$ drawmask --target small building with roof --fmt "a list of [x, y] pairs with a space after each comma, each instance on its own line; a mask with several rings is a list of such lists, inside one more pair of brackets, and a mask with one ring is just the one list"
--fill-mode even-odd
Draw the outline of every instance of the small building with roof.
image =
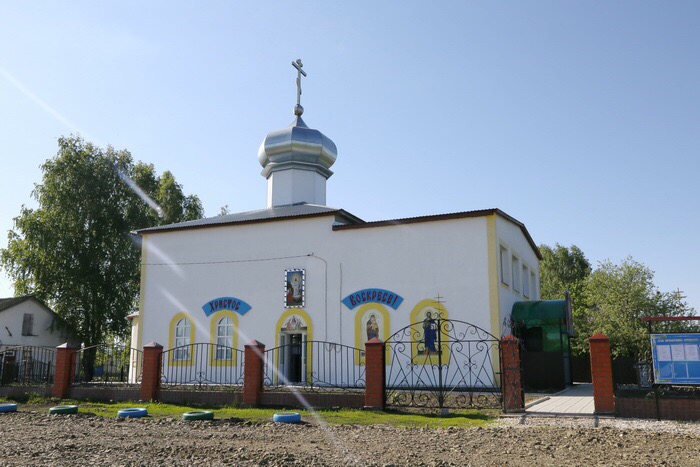
[[[237, 348], [254, 339], [269, 346], [298, 345], [298, 352], [292, 352], [277, 363], [282, 374], [291, 382], [303, 380], [308, 362], [302, 342], [311, 340], [331, 342], [361, 348], [372, 336], [384, 340], [402, 327], [437, 317], [469, 322], [499, 338], [515, 301], [539, 299], [539, 250], [523, 223], [496, 208], [367, 222], [353, 213], [326, 205], [326, 184], [337, 156], [337, 146], [321, 132], [310, 128], [302, 118], [304, 110], [297, 100], [292, 123], [284, 129], [270, 132], [263, 140], [257, 155], [267, 182], [267, 201], [264, 209], [138, 230], [142, 240], [142, 271], [139, 313], [132, 318], [132, 346], [142, 348], [143, 344], [154, 341], [169, 349], [195, 343], [208, 343]], [[193, 365], [193, 354], [172, 354], [173, 364]]]
[[0, 298], [0, 348], [15, 346], [54, 347], [66, 342], [66, 337], [59, 327], [59, 318], [48, 306], [33, 296], [25, 296], [6, 298]]

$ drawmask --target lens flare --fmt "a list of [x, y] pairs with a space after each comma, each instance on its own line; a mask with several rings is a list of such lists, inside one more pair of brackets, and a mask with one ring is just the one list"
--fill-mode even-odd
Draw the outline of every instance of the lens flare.
[[133, 192], [162, 218], [164, 217], [164, 212], [162, 208], [150, 197], [125, 173], [116, 166], [116, 164], [112, 164], [114, 169], [120, 178]]
[[[342, 443], [328, 428], [328, 424], [323, 420], [300, 391], [297, 387], [290, 385], [291, 382], [274, 366], [272, 368], [273, 375], [283, 382], [283, 383], [311, 415], [315, 420], [318, 425], [323, 431], [329, 442], [333, 444], [339, 452], [345, 452], [345, 461], [349, 464], [361, 465], [359, 459], [354, 456], [347, 449], [343, 448]], [[239, 330], [240, 336], [247, 342], [254, 340]], [[264, 362], [264, 356], [257, 347], [253, 347], [253, 349]]]

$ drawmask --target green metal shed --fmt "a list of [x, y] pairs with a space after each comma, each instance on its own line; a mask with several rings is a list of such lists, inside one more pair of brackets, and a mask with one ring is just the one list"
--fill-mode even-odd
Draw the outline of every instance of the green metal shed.
[[511, 313], [513, 332], [523, 343], [524, 351], [522, 356], [524, 371], [525, 385], [534, 389], [549, 389], [562, 388], [572, 383], [570, 356], [570, 338], [574, 337], [571, 316], [570, 302], [568, 298], [561, 300], [524, 301], [514, 303]]

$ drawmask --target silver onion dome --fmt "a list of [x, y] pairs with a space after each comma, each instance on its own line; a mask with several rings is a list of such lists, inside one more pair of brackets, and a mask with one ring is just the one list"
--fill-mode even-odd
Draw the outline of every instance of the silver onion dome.
[[298, 104], [295, 108], [295, 118], [287, 128], [270, 132], [265, 138], [260, 146], [258, 153], [258, 159], [263, 168], [262, 175], [267, 178], [273, 171], [295, 168], [315, 171], [328, 178], [333, 174], [330, 168], [337, 159], [337, 149], [334, 142], [317, 130], [309, 128], [301, 117], [304, 109]]

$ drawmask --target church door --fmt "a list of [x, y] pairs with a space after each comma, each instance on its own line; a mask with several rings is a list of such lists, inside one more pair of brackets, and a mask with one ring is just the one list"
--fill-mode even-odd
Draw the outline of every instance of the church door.
[[279, 373], [284, 376], [284, 379], [280, 378], [283, 382], [285, 378], [288, 384], [302, 383], [305, 381], [306, 351], [304, 344], [306, 340], [305, 334], [299, 333], [291, 333], [283, 332], [280, 336], [279, 361]]
[[302, 381], [302, 334], [292, 334], [290, 337], [290, 355], [289, 370], [287, 378], [291, 383], [297, 383]]

